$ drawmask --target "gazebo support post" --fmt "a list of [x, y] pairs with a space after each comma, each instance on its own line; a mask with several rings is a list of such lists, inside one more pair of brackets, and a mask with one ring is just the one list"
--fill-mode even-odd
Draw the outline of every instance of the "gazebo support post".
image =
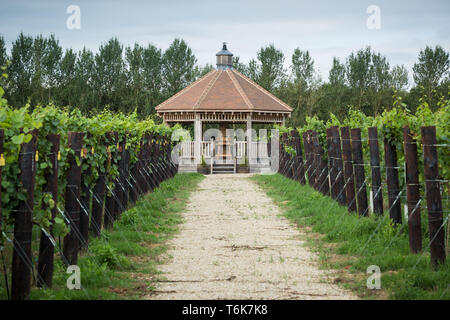
[[194, 151], [195, 163], [196, 165], [200, 164], [201, 160], [201, 151], [202, 131], [202, 122], [200, 119], [200, 114], [196, 113], [195, 115], [194, 128], [194, 142], [195, 140], [194, 147]]
[[246, 151], [247, 159], [249, 167], [250, 167], [250, 149], [252, 145], [251, 143], [252, 141], [252, 116], [250, 112], [248, 115], [247, 113], [247, 146]]

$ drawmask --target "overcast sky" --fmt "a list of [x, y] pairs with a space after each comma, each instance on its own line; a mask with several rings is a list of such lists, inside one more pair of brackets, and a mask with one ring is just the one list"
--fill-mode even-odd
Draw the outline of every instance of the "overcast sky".
[[[323, 79], [327, 80], [333, 56], [345, 59], [351, 52], [369, 45], [389, 58], [391, 65], [404, 64], [410, 72], [419, 52], [427, 45], [434, 46], [438, 44], [448, 51], [450, 47], [450, 0], [399, 1], [363, 0], [352, 1], [344, 0], [327, 1], [323, 0], [260, 0], [256, 1], [236, 0], [169, 0], [161, 1], [107, 0], [76, 1], [54, 0], [18, 0], [8, 1], [0, 0], [0, 33], [4, 36], [9, 48], [20, 32], [31, 35], [54, 33], [64, 48], [80, 49], [85, 46], [95, 51], [112, 36], [117, 36], [122, 43], [129, 46], [135, 42], [145, 45], [150, 42], [163, 49], [167, 48], [175, 37], [184, 38], [192, 48], [200, 64], [215, 63], [215, 53], [221, 49], [221, 42], [227, 41], [229, 50], [246, 62], [255, 56], [258, 49], [271, 43], [284, 52], [287, 66], [296, 47], [310, 51], [315, 61], [315, 65]], [[81, 12], [81, 29], [69, 30], [65, 23], [70, 15], [66, 11], [69, 5], [79, 5]], [[366, 22], [370, 15], [366, 11], [371, 4], [380, 7], [380, 29], [368, 29]]]

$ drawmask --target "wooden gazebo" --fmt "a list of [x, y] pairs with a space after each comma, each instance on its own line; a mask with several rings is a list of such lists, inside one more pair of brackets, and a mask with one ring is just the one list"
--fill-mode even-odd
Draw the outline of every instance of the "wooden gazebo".
[[[284, 124], [285, 119], [291, 115], [292, 108], [239, 72], [233, 69], [232, 62], [232, 53], [228, 51], [224, 42], [223, 49], [216, 54], [217, 60], [217, 68], [196, 81], [156, 107], [157, 114], [163, 118], [164, 123], [171, 123], [194, 122], [194, 141], [183, 145], [181, 153], [184, 158], [194, 160], [192, 164], [192, 171], [196, 171], [194, 167], [200, 162], [202, 157], [211, 164], [218, 163], [235, 163], [237, 158], [242, 159], [244, 155], [249, 160], [255, 159], [252, 155], [255, 151], [252, 145], [257, 142], [252, 140], [252, 123], [279, 124]], [[226, 128], [233, 123], [241, 123], [246, 124], [246, 140], [236, 141], [226, 135]], [[218, 123], [222, 137], [213, 142], [203, 140], [203, 123]], [[256, 158], [264, 158], [264, 148], [260, 148]], [[191, 171], [186, 166], [181, 165], [180, 170]], [[253, 161], [249, 161], [251, 166]]]

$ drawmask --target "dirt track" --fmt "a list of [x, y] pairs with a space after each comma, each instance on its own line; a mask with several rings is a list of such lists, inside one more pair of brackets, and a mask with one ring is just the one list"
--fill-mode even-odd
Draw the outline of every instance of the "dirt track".
[[209, 175], [201, 182], [197, 191], [192, 194], [182, 215], [186, 221], [180, 226], [180, 231], [170, 243], [171, 249], [167, 252], [172, 258], [169, 263], [161, 266], [162, 276], [157, 285], [156, 293], [145, 297], [149, 299], [356, 299], [355, 295], [342, 289], [331, 283], [331, 275], [317, 267], [317, 257], [304, 246], [304, 236], [281, 215], [278, 206], [254, 183], [248, 179], [249, 174], [236, 174], [234, 175]]

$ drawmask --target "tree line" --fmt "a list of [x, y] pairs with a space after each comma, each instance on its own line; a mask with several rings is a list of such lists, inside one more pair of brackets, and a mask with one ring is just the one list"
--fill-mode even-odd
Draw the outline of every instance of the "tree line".
[[331, 112], [340, 120], [345, 118], [351, 108], [361, 111], [370, 116], [375, 116], [392, 107], [395, 97], [401, 96], [405, 104], [413, 111], [421, 103], [427, 103], [433, 111], [439, 109], [439, 102], [449, 98], [450, 84], [450, 66], [449, 53], [440, 46], [426, 48], [420, 51], [416, 62], [413, 67], [413, 74], [414, 84], [410, 85], [408, 71], [404, 65], [391, 66], [387, 58], [369, 47], [353, 52], [343, 61], [335, 57], [328, 75], [328, 81], [323, 81], [318, 74], [311, 56], [308, 50], [295, 49], [291, 57], [291, 62], [288, 70], [284, 69], [285, 55], [272, 44], [262, 48], [257, 52], [257, 56], [246, 64], [240, 63], [239, 57], [235, 57], [234, 66], [240, 71], [294, 108], [292, 116], [288, 121], [288, 125], [295, 126], [304, 126], [306, 117], [315, 115], [322, 120], [328, 120]]
[[[68, 49], [64, 50], [54, 35], [30, 37], [21, 33], [12, 44], [10, 52], [7, 52], [4, 38], [0, 35], [0, 66], [6, 66], [5, 71], [9, 76], [0, 83], [6, 92], [6, 97], [11, 105], [19, 107], [29, 103], [31, 109], [38, 104], [45, 105], [51, 102], [60, 106], [78, 107], [85, 114], [98, 112], [107, 106], [113, 111], [128, 113], [136, 110], [141, 117], [155, 114], [154, 107], [215, 67], [210, 64], [200, 66], [193, 52], [185, 40], [175, 39], [165, 51], [152, 44], [145, 46], [137, 44], [124, 47], [115, 36], [101, 45], [96, 53], [86, 48], [79, 51]], [[414, 84], [408, 84], [408, 71], [404, 65], [391, 66], [387, 58], [369, 47], [352, 52], [344, 61], [334, 57], [327, 81], [320, 78], [313, 59], [308, 50], [296, 49], [290, 58], [289, 68], [285, 68], [285, 54], [272, 44], [261, 48], [248, 63], [242, 63], [238, 55], [233, 58], [233, 67], [293, 107], [294, 111], [288, 125], [303, 126], [306, 116], [317, 115], [320, 119], [327, 120], [332, 112], [340, 119], [346, 116], [350, 106], [369, 115], [377, 115], [393, 106], [393, 95], [401, 95], [404, 101], [412, 110], [422, 102], [428, 103], [432, 110], [437, 110], [440, 99], [448, 98], [450, 81], [449, 70], [450, 66], [449, 53], [440, 46], [427, 47], [419, 52], [413, 71]]]
[[0, 36], [0, 66], [7, 66], [5, 72], [9, 77], [0, 84], [5, 88], [7, 98], [11, 106], [20, 107], [29, 102], [31, 109], [39, 104], [45, 105], [51, 102], [59, 106], [77, 107], [85, 114], [99, 112], [107, 105], [111, 110], [127, 113], [137, 110], [139, 115], [143, 117], [154, 113], [154, 107], [186, 86], [212, 68], [212, 66], [200, 67], [191, 49], [184, 40], [175, 39], [165, 52], [151, 44], [145, 47], [138, 44], [124, 47], [117, 38], [112, 38], [107, 42], [100, 45], [97, 54], [86, 48], [78, 51], [71, 49], [63, 49], [53, 34], [47, 38], [40, 35], [34, 38], [21, 33], [13, 43], [9, 55], [6, 49], [4, 38]]

